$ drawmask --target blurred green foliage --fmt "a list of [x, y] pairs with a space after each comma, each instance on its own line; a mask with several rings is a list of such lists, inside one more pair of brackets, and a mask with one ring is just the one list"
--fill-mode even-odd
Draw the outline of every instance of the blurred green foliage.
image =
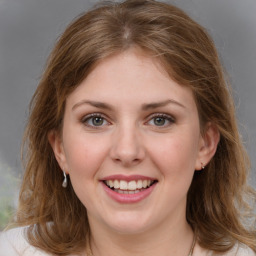
[[14, 215], [15, 209], [13, 205], [12, 205], [8, 202], [2, 202], [5, 200], [1, 200], [0, 204], [0, 231], [2, 231], [12, 219], [13, 213]]
[[18, 188], [19, 182], [18, 175], [6, 164], [0, 159], [0, 231], [4, 229], [11, 220], [14, 213], [15, 213], [17, 202]]

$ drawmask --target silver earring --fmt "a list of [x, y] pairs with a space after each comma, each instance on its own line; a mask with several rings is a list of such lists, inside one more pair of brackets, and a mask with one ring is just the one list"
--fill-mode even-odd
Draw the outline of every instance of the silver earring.
[[63, 171], [64, 179], [62, 185], [62, 187], [66, 188], [67, 186], [67, 177], [65, 171]]
[[205, 168], [204, 164], [202, 162], [201, 164], [201, 170], [204, 170]]

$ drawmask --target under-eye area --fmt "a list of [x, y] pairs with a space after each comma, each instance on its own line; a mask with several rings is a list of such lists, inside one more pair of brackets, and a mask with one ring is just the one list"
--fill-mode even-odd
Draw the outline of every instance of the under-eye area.
[[154, 184], [158, 182], [157, 180], [140, 180], [134, 181], [136, 180], [131, 181], [119, 180], [104, 180], [103, 183], [108, 187], [114, 191], [118, 193], [125, 194], [133, 194], [141, 192], [147, 189], [153, 185]]

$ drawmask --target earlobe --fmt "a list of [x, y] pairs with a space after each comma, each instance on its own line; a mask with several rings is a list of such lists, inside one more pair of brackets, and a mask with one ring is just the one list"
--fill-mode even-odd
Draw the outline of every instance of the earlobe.
[[200, 170], [204, 169], [203, 167], [207, 166], [207, 165], [210, 161], [214, 155], [217, 149], [218, 144], [220, 139], [220, 134], [218, 129], [216, 125], [210, 122], [206, 124], [205, 133], [201, 136], [199, 145], [198, 156], [196, 163], [196, 170]]
[[[65, 153], [63, 147], [63, 143], [59, 134], [57, 131], [56, 131], [53, 130], [48, 133], [48, 140], [52, 148], [56, 159], [59, 165], [62, 170], [67, 170]], [[68, 174], [67, 171], [66, 174]]]

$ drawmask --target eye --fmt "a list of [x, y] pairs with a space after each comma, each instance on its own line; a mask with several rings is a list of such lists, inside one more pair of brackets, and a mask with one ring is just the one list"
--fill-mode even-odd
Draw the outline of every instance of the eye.
[[84, 117], [83, 116], [82, 123], [83, 123], [87, 126], [92, 127], [100, 127], [104, 126], [109, 125], [109, 123], [105, 118], [105, 117], [98, 113], [94, 113], [89, 115], [88, 115]]
[[167, 127], [171, 125], [171, 124], [175, 122], [174, 118], [169, 115], [165, 114], [154, 114], [147, 123], [150, 125], [160, 127]]

